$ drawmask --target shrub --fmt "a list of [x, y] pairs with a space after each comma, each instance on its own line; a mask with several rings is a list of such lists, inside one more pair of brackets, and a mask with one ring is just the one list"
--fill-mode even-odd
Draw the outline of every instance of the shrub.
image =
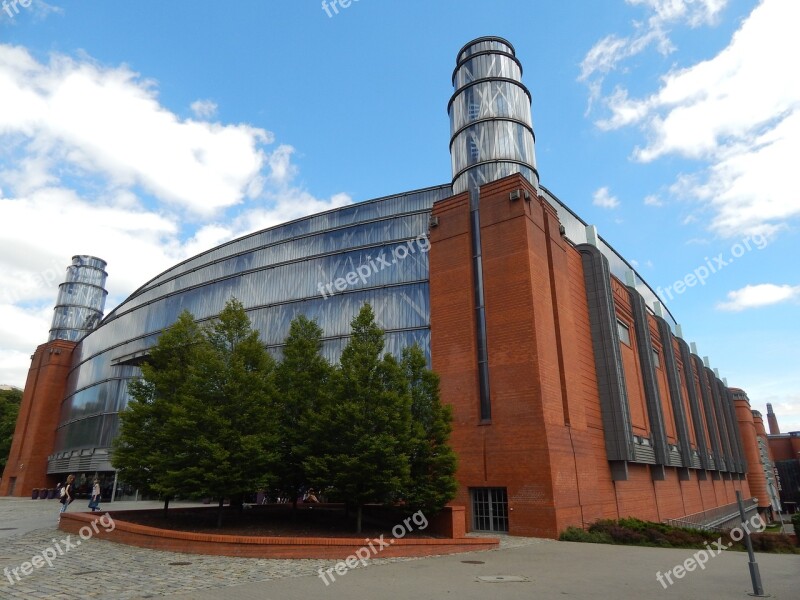
[[559, 539], [561, 541], [566, 541], [592, 543], [613, 544], [613, 540], [608, 534], [601, 532], [589, 532], [577, 527], [570, 526], [560, 534]]
[[[650, 522], [632, 518], [624, 518], [619, 520], [602, 519], [595, 522], [585, 531], [579, 528], [571, 527], [564, 531], [559, 539], [565, 541], [682, 548], [702, 548], [707, 544], [712, 544], [719, 539], [723, 546], [740, 551], [746, 549], [743, 541], [733, 542], [729, 532], [724, 532], [675, 527], [661, 523]], [[777, 553], [800, 553], [793, 545], [790, 536], [771, 533], [753, 533], [751, 537], [754, 551]]]
[[800, 511], [792, 516], [791, 522], [794, 528], [794, 532], [797, 540], [798, 546], [800, 546]]
[[752, 533], [750, 536], [754, 552], [783, 553], [795, 553], [796, 549], [790, 537], [784, 534], [764, 533]]

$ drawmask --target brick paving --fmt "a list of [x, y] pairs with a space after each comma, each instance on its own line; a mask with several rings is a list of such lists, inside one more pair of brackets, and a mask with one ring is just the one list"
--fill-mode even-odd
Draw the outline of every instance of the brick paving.
[[[110, 598], [124, 600], [153, 597], [260, 582], [290, 577], [316, 576], [318, 569], [335, 566], [337, 560], [315, 559], [299, 560], [238, 558], [176, 553], [139, 548], [97, 539], [81, 540], [73, 535], [70, 541], [75, 546], [52, 560], [52, 568], [45, 564], [26, 576], [19, 572], [20, 582], [12, 573], [13, 585], [4, 573], [0, 582], [0, 599], [16, 599], [46, 598], [61, 600], [91, 598]], [[67, 534], [57, 528], [58, 501], [0, 498], [0, 569], [13, 569], [56, 544], [64, 548]], [[503, 538], [500, 547], [509, 548], [548, 542], [531, 538]], [[161, 507], [158, 503], [114, 503], [116, 510]], [[426, 559], [393, 558], [372, 560], [367, 567], [395, 562]], [[69, 512], [82, 511], [84, 501], [77, 500]], [[108, 503], [103, 508], [112, 508]]]

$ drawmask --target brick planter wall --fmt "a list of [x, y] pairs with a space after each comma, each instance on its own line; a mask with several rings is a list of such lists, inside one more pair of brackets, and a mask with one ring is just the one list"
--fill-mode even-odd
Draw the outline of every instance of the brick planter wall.
[[[450, 530], [461, 537], [443, 538], [392, 538], [390, 534], [383, 536], [384, 547], [379, 542], [377, 538], [340, 538], [268, 537], [198, 533], [168, 530], [126, 522], [122, 513], [117, 520], [113, 513], [62, 513], [59, 529], [86, 538], [90, 537], [147, 548], [177, 552], [238, 557], [300, 559], [311, 558], [344, 559], [355, 554], [356, 550], [372, 545], [371, 557], [399, 557], [428, 556], [494, 549], [499, 546], [499, 540], [494, 538], [463, 538], [463, 507], [455, 507], [450, 511], [438, 516], [441, 521], [448, 513], [451, 518]], [[105, 529], [100, 519], [104, 514], [109, 514], [113, 521], [113, 528]], [[95, 521], [97, 532], [92, 528]]]

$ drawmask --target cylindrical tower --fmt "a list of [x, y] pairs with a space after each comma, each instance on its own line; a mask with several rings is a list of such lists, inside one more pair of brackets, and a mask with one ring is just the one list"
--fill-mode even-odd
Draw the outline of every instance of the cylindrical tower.
[[78, 255], [72, 257], [72, 263], [67, 269], [65, 281], [59, 287], [59, 292], [49, 337], [50, 341], [57, 339], [78, 341], [95, 328], [102, 318], [107, 293], [105, 286], [107, 275], [105, 270], [106, 262], [96, 257], [85, 255]]
[[769, 433], [772, 435], [777, 435], [781, 433], [777, 420], [775, 413], [773, 412], [773, 408], [771, 403], [767, 403], [767, 414], [769, 429]]
[[751, 494], [758, 499], [758, 505], [765, 509], [769, 506], [769, 496], [767, 490], [767, 481], [761, 460], [759, 446], [757, 429], [755, 425], [755, 413], [751, 409], [748, 397], [744, 391], [736, 388], [731, 388], [733, 395], [737, 419], [741, 433], [747, 465], [747, 479]]
[[500, 37], [482, 37], [468, 43], [459, 52], [452, 80], [455, 91], [448, 105], [451, 127], [450, 145], [453, 180], [453, 193], [458, 194], [515, 173], [520, 173], [538, 189], [538, 173], [536, 169], [531, 111], [531, 94], [521, 82], [522, 68], [511, 43]]

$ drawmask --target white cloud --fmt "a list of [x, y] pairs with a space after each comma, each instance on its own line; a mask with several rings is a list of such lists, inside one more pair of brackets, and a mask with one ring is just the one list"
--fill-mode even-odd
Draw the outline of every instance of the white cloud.
[[736, 312], [751, 308], [756, 308], [800, 299], [800, 286], [765, 284], [748, 285], [738, 290], [731, 291], [727, 295], [728, 301], [717, 304], [717, 309]]
[[673, 193], [702, 201], [710, 206], [715, 214], [711, 221], [711, 229], [723, 236], [760, 233], [770, 235], [783, 227], [786, 221], [800, 215], [800, 186], [788, 161], [800, 153], [800, 79], [796, 75], [796, 56], [800, 55], [800, 37], [796, 36], [795, 24], [800, 21], [800, 3], [789, 0], [764, 0], [743, 23], [727, 47], [715, 57], [665, 75], [658, 92], [641, 99], [629, 99], [627, 90], [618, 89], [606, 100], [611, 116], [597, 123], [604, 130], [639, 124], [648, 136], [648, 143], [633, 152], [637, 160], [651, 162], [667, 155], [675, 155], [705, 163], [708, 167], [696, 173], [680, 176], [672, 189]]
[[587, 53], [582, 62], [579, 80], [589, 83], [593, 98], [599, 94], [604, 76], [615, 69], [623, 61], [639, 54], [652, 45], [663, 55], [673, 52], [675, 48], [669, 36], [669, 27], [675, 24], [685, 24], [691, 27], [715, 24], [719, 15], [729, 0], [625, 0], [628, 4], [645, 7], [649, 13], [648, 18], [643, 22], [633, 21], [634, 32], [631, 36], [608, 35], [595, 44]]
[[268, 158], [262, 146], [273, 141], [272, 133], [246, 124], [224, 125], [181, 119], [158, 103], [154, 85], [125, 67], [107, 68], [61, 55], [52, 56], [49, 64], [38, 63], [25, 49], [1, 45], [0, 50], [0, 95], [3, 99], [3, 109], [0, 113], [0, 134], [22, 136], [32, 159], [47, 164], [57, 160], [83, 173], [101, 174], [124, 186], [140, 186], [160, 200], [202, 215], [242, 202]]
[[593, 205], [606, 209], [614, 209], [620, 206], [620, 202], [615, 196], [611, 195], [608, 187], [604, 186], [595, 191], [593, 195]]
[[662, 207], [664, 204], [662, 200], [658, 196], [654, 195], [647, 195], [644, 200], [644, 204], [647, 206]]
[[100, 67], [90, 58], [53, 55], [47, 64], [39, 62], [24, 48], [0, 44], [0, 224], [0, 375], [0, 382], [23, 386], [34, 347], [46, 341], [58, 288], [73, 254], [91, 254], [108, 261], [107, 312], [150, 278], [180, 261], [236, 237], [285, 221], [352, 203], [346, 193], [319, 199], [297, 184], [298, 169], [292, 162], [294, 148], [286, 143], [271, 148], [273, 134], [250, 124], [211, 123], [204, 120], [215, 115], [216, 104], [202, 99], [192, 104], [194, 119], [182, 119], [158, 101], [156, 85], [125, 67]]
[[213, 117], [217, 114], [218, 106], [216, 103], [210, 100], [197, 100], [189, 106], [197, 118], [205, 119]]
[[648, 7], [655, 13], [655, 17], [658, 21], [663, 23], [667, 22], [684, 21], [693, 27], [705, 24], [714, 24], [720, 13], [727, 4], [729, 0], [625, 0], [632, 5], [644, 5]]

